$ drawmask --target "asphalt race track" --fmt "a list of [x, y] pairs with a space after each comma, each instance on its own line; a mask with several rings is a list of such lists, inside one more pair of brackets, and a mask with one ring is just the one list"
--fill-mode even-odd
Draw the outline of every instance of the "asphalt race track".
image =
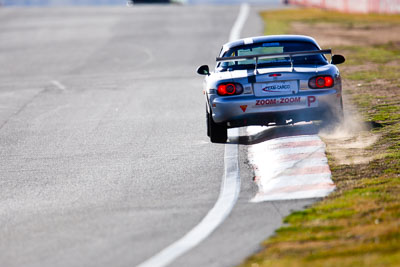
[[[203, 64], [213, 65], [220, 46], [228, 40], [230, 30], [239, 11], [239, 6], [144, 6], [130, 8], [114, 7], [47, 8], [4, 8], [0, 10], [0, 266], [137, 266], [183, 236], [199, 223], [213, 206], [219, 195], [224, 168], [224, 144], [210, 144], [206, 135], [204, 102], [202, 92], [202, 77], [195, 74], [196, 66]], [[172, 266], [233, 266], [258, 249], [260, 243], [282, 223], [282, 218], [291, 211], [309, 204], [314, 200], [281, 201], [254, 203], [249, 202], [257, 192], [252, 171], [247, 164], [247, 143], [241, 142], [239, 150], [241, 189], [238, 201], [229, 217], [201, 244], [173, 262]], [[242, 37], [262, 34], [262, 26], [257, 16], [257, 8], [253, 8], [241, 34]], [[262, 8], [276, 7], [273, 3]]]

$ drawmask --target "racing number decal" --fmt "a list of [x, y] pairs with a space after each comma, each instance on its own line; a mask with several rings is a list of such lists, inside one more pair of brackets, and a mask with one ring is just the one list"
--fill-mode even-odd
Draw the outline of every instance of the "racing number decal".
[[308, 96], [307, 99], [307, 103], [308, 107], [315, 106], [317, 105], [314, 104], [312, 104], [316, 102], [316, 97], [314, 96]]

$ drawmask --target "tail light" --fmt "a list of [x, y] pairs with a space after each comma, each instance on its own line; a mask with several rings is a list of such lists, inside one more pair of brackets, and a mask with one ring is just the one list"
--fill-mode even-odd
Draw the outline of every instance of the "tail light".
[[333, 80], [332, 76], [318, 76], [311, 78], [308, 83], [309, 87], [313, 89], [317, 89], [328, 88], [333, 87], [334, 83], [334, 78]]
[[278, 77], [282, 75], [279, 73], [275, 73], [273, 74], [269, 74], [269, 77]]
[[217, 90], [218, 94], [222, 96], [231, 95], [238, 95], [243, 93], [243, 88], [241, 84], [235, 83], [221, 83], [223, 84], [219, 84]]

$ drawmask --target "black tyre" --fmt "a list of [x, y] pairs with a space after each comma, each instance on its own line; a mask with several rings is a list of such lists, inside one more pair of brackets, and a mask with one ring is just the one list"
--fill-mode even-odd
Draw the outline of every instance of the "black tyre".
[[224, 125], [218, 124], [213, 121], [211, 114], [210, 115], [207, 111], [207, 133], [212, 143], [225, 143], [227, 140], [227, 127]]
[[209, 123], [210, 118], [209, 114], [206, 110], [206, 117], [207, 131], [207, 136], [210, 137], [210, 121]]

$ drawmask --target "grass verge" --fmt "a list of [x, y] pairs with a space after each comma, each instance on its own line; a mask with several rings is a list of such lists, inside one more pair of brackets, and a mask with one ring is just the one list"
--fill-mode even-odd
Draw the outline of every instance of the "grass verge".
[[[296, 212], [285, 218], [285, 226], [277, 230], [275, 235], [263, 243], [264, 249], [246, 260], [241, 266], [251, 267], [266, 266], [398, 266], [400, 261], [400, 81], [400, 44], [390, 39], [384, 43], [362, 42], [344, 45], [339, 47], [349, 61], [341, 68], [346, 86], [344, 89], [365, 120], [380, 127], [371, 128], [370, 132], [380, 136], [377, 142], [362, 152], [373, 159], [369, 163], [349, 164], [340, 164], [333, 155], [327, 154], [332, 173], [332, 177], [338, 189], [328, 197], [303, 211]], [[266, 22], [266, 34], [292, 33], [292, 23], [305, 23], [311, 29], [325, 23], [333, 24], [344, 31], [350, 28], [359, 28], [373, 35], [378, 23], [384, 27], [400, 26], [400, 16], [376, 15], [352, 15], [315, 9], [297, 9], [266, 12], [261, 13]]]

